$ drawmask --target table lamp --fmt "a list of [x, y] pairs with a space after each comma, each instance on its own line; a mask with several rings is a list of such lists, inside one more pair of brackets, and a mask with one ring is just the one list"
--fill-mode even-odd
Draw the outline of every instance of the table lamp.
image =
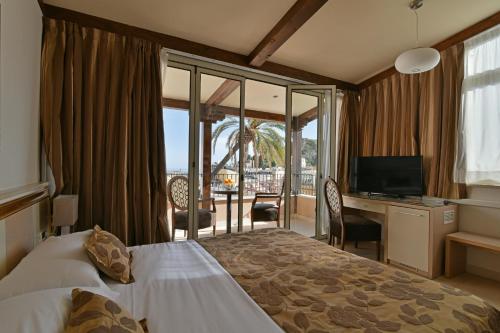
[[59, 195], [53, 199], [53, 209], [52, 226], [56, 227], [61, 226], [61, 235], [69, 234], [70, 230], [70, 226], [74, 225], [78, 218], [78, 195]]

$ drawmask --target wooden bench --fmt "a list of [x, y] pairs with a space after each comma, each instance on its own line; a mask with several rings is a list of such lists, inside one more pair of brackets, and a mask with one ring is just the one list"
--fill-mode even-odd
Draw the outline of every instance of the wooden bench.
[[500, 254], [500, 239], [475, 234], [466, 232], [458, 232], [450, 234], [446, 235], [445, 268], [445, 276], [449, 278], [461, 273], [465, 271], [466, 265], [466, 247], [469, 246]]

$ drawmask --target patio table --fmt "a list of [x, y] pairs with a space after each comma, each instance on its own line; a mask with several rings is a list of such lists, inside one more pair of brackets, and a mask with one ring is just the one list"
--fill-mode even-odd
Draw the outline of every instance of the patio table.
[[239, 192], [236, 190], [216, 190], [212, 192], [215, 194], [219, 194], [226, 195], [227, 199], [226, 206], [226, 222], [227, 224], [226, 229], [226, 233], [231, 233], [231, 204], [232, 196], [233, 194], [237, 194]]

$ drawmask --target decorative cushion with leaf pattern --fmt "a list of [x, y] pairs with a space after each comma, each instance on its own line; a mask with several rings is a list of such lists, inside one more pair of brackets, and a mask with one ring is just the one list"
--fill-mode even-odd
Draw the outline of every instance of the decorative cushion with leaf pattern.
[[111, 300], [103, 296], [77, 288], [72, 290], [72, 302], [73, 306], [70, 315], [69, 320], [66, 326], [65, 333], [91, 333], [107, 332], [126, 333], [148, 333], [145, 318], [140, 322], [133, 319], [127, 310], [124, 309]]
[[124, 283], [128, 283], [133, 282], [130, 269], [131, 256], [128, 252], [125, 246], [117, 237], [110, 233], [101, 229], [98, 225], [96, 225], [92, 234], [85, 244], [88, 255], [97, 268], [112, 279]]

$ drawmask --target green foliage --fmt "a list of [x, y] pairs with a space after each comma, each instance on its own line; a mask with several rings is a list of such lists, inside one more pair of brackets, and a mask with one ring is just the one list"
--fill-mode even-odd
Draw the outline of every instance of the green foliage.
[[304, 138], [303, 137], [302, 142], [301, 153], [303, 158], [305, 158], [307, 166], [311, 166], [316, 167], [317, 165], [317, 141], [312, 139]]
[[[283, 123], [250, 118], [246, 118], [244, 122], [245, 130], [244, 138], [245, 138], [244, 144], [247, 152], [251, 142], [253, 150], [253, 156], [252, 160], [255, 167], [283, 166], [285, 158], [285, 140], [284, 136], [285, 126]], [[212, 138], [212, 142], [214, 149], [222, 133], [229, 132], [226, 142], [229, 158], [235, 158], [235, 154], [239, 146], [239, 118], [227, 118], [214, 129]], [[224, 157], [223, 161], [228, 159]]]

